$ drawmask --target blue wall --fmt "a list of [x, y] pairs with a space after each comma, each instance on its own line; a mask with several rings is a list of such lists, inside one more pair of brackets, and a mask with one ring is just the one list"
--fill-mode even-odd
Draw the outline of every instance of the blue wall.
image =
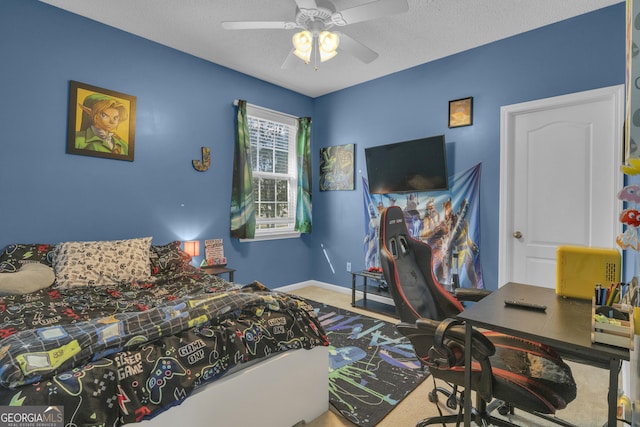
[[[33, 0], [3, 0], [0, 4], [0, 91], [2, 95], [0, 171], [0, 248], [9, 243], [112, 239], [152, 236], [155, 244], [164, 244], [172, 240], [224, 238], [225, 253], [233, 267], [237, 268], [236, 281], [243, 283], [258, 279], [270, 287], [310, 279], [309, 238], [246, 244], [231, 240], [228, 232], [234, 135], [234, 99], [245, 99], [252, 103], [299, 116], [312, 116], [312, 99], [134, 36]], [[77, 81], [137, 96], [137, 118], [134, 162], [65, 154], [69, 80]], [[208, 172], [196, 172], [190, 161], [199, 158], [202, 145], [211, 147], [212, 165]], [[294, 264], [289, 260], [302, 253]]]
[[[624, 3], [315, 99], [295, 93], [32, 0], [3, 0], [0, 4], [0, 92], [2, 99], [0, 121], [0, 247], [10, 243], [113, 239], [152, 235], [157, 245], [174, 240], [224, 238], [225, 251], [240, 283], [256, 279], [272, 287], [313, 279], [349, 287], [351, 279], [344, 266], [348, 260], [356, 270], [363, 266], [363, 210], [361, 176], [365, 176], [364, 147], [445, 133], [449, 145], [450, 171], [455, 174], [481, 161], [481, 254], [486, 287], [496, 288], [498, 264], [499, 106], [568, 93], [624, 83]], [[234, 98], [295, 115], [313, 117], [312, 158], [317, 172], [319, 147], [356, 143], [356, 191], [319, 192], [314, 176], [314, 233], [300, 239], [247, 243], [230, 239], [228, 233], [233, 141]], [[137, 96], [137, 113], [135, 162], [129, 162], [65, 154], [69, 79]], [[447, 129], [448, 100], [474, 96], [474, 126], [454, 129]], [[212, 148], [212, 169], [199, 173], [191, 167], [191, 160], [199, 158], [201, 146]], [[325, 247], [336, 271], [332, 274], [320, 245]]]
[[[494, 290], [498, 285], [500, 106], [625, 83], [625, 13], [624, 2], [601, 10], [435, 61], [383, 78], [316, 99], [314, 119], [322, 124], [316, 127], [314, 136], [315, 152], [322, 146], [356, 143], [356, 192], [318, 192], [314, 194], [314, 224], [315, 278], [330, 283], [350, 284], [350, 275], [346, 271], [346, 262], [351, 261], [355, 270], [364, 266], [363, 236], [364, 228], [362, 176], [366, 176], [365, 147], [443, 134], [448, 142], [449, 173], [463, 171], [481, 161], [482, 165], [480, 206], [481, 238], [480, 252], [485, 286]], [[451, 129], [447, 127], [448, 101], [469, 96], [474, 98], [473, 126]], [[319, 251], [320, 242], [327, 250], [336, 271], [334, 275]]]

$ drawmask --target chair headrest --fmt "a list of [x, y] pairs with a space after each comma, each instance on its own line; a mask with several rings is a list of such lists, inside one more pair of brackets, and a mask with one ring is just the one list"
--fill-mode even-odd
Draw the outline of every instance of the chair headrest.
[[396, 206], [392, 206], [387, 208], [386, 207], [385, 222], [384, 226], [387, 234], [392, 235], [404, 234], [409, 235], [408, 230], [405, 221], [404, 217], [404, 213], [400, 207]]
[[398, 237], [402, 236], [406, 245], [406, 239], [410, 238], [410, 237], [405, 220], [404, 213], [400, 207], [396, 206], [392, 206], [387, 208], [381, 218], [384, 222], [381, 226], [382, 237], [384, 244], [396, 259], [397, 258], [405, 253], [403, 250], [401, 243]]

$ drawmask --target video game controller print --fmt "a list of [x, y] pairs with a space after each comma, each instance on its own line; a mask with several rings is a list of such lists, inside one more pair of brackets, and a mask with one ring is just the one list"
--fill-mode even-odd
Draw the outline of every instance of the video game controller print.
[[58, 374], [53, 377], [53, 382], [67, 394], [73, 396], [77, 396], [82, 392], [83, 380], [87, 373], [95, 368], [109, 367], [114, 363], [108, 359], [102, 359], [93, 363], [89, 363], [83, 366]]
[[244, 340], [250, 354], [255, 355], [259, 341], [262, 339], [262, 332], [257, 324], [252, 324], [251, 326], [243, 331]]
[[150, 394], [150, 401], [155, 404], [160, 404], [162, 397], [162, 389], [166, 386], [167, 380], [173, 378], [175, 375], [182, 376], [186, 375], [186, 371], [175, 358], [167, 357], [162, 357], [157, 360], [154, 368], [150, 376], [147, 381], [147, 388]]

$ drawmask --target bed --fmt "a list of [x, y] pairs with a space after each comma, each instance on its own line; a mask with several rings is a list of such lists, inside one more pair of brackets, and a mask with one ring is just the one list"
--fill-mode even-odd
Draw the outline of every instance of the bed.
[[311, 306], [301, 298], [285, 293], [271, 291], [258, 282], [243, 285], [229, 282], [191, 266], [189, 256], [180, 250], [180, 242], [154, 247], [149, 238], [106, 242], [64, 242], [54, 246], [45, 244], [9, 245], [0, 255], [0, 307], [0, 405], [26, 407], [34, 406], [63, 408], [64, 426], [117, 426], [138, 423], [143, 427], [217, 425], [263, 425], [286, 426], [309, 421], [326, 411], [328, 403], [327, 338]]

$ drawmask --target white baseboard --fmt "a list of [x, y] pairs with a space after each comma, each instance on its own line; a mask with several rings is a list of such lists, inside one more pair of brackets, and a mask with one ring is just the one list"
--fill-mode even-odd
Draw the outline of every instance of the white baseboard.
[[[309, 286], [313, 286], [326, 289], [331, 291], [350, 295], [352, 291], [350, 288], [315, 280], [307, 280], [309, 281], [300, 282], [276, 288], [272, 289], [283, 292], [289, 292]], [[373, 294], [369, 292], [367, 294], [367, 299], [391, 305], [395, 305], [392, 298]], [[362, 291], [356, 290], [356, 299], [362, 298]]]

